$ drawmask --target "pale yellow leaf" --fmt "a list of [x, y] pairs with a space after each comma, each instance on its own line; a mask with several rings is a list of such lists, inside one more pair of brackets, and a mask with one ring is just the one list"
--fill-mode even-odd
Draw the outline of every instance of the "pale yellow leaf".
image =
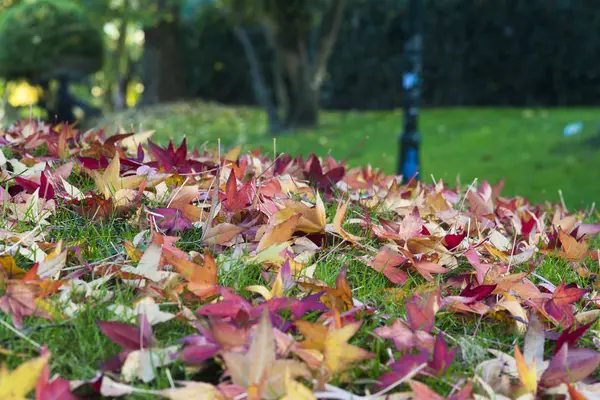
[[42, 371], [48, 360], [49, 356], [45, 355], [28, 361], [19, 365], [14, 371], [8, 371], [4, 365], [0, 366], [0, 399], [5, 400], [25, 400], [28, 393], [33, 390]]

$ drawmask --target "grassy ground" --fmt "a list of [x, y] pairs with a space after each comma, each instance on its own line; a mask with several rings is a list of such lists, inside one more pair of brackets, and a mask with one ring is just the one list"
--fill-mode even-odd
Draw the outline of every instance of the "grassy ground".
[[[592, 172], [600, 170], [600, 114], [597, 108], [546, 109], [486, 109], [456, 108], [423, 110], [421, 120], [423, 177], [430, 182], [432, 177], [454, 183], [458, 175], [462, 183], [468, 184], [475, 178], [485, 178], [493, 182], [506, 176], [505, 194], [526, 196], [533, 201], [558, 201], [561, 189], [568, 207], [584, 207], [600, 200], [600, 186], [593, 181]], [[320, 129], [312, 131], [292, 133], [277, 139], [277, 151], [308, 155], [313, 151], [320, 156], [329, 154], [340, 160], [349, 156], [350, 165], [371, 165], [382, 168], [388, 173], [394, 173], [397, 161], [397, 137], [402, 127], [402, 111], [385, 112], [322, 112]], [[185, 135], [192, 144], [214, 146], [217, 138], [221, 138], [223, 145], [243, 144], [247, 150], [259, 146], [272, 152], [273, 140], [265, 135], [265, 122], [262, 111], [250, 108], [228, 108], [210, 104], [199, 103], [162, 106], [144, 111], [137, 111], [110, 117], [100, 125], [114, 128], [116, 120], [127, 126], [132, 123], [137, 127], [157, 130], [156, 139], [162, 142], [172, 137], [177, 142]], [[578, 121], [583, 122], [583, 131], [576, 136], [563, 137], [564, 125]]]
[[[574, 110], [524, 117], [516, 110], [431, 110], [424, 115], [424, 131], [427, 135], [424, 163], [427, 167], [437, 165], [440, 172], [435, 177], [450, 177], [453, 170], [468, 173], [493, 180], [501, 176], [498, 165], [506, 165], [509, 192], [520, 190], [535, 198], [543, 196], [542, 188], [564, 188], [568, 202], [575, 198], [591, 201], [597, 193], [589, 168], [595, 164], [590, 147], [577, 148], [578, 160], [570, 171], [563, 171], [554, 164], [568, 157], [559, 153], [567, 150], [568, 141], [561, 136], [562, 125], [577, 114]], [[458, 295], [458, 276], [469, 276], [475, 270], [465, 257], [463, 249], [452, 251], [460, 264], [447, 274], [437, 274], [431, 283], [407, 267], [408, 279], [401, 287], [366, 265], [382, 246], [394, 242], [374, 237], [372, 227], [361, 229], [349, 220], [362, 217], [371, 224], [381, 224], [380, 216], [400, 223], [410, 211], [399, 196], [392, 211], [381, 210], [380, 204], [367, 206], [352, 202], [343, 228], [366, 239], [359, 243], [343, 240], [338, 232], [319, 232], [320, 249], [307, 263], [315, 265], [315, 277], [332, 287], [342, 267], [348, 267], [348, 281], [353, 298], [376, 309], [374, 314], [358, 312], [355, 317], [364, 324], [350, 342], [372, 353], [373, 357], [330, 379], [329, 383], [353, 393], [364, 394], [371, 384], [389, 369], [386, 364], [392, 354], [398, 359], [404, 355], [394, 350], [390, 340], [384, 340], [373, 334], [373, 330], [407, 315], [405, 304], [412, 294], [443, 287], [443, 296]], [[52, 353], [51, 372], [69, 380], [91, 379], [96, 375], [102, 362], [118, 353], [120, 348], [100, 332], [96, 321], [125, 320], [108, 309], [115, 305], [130, 306], [145, 295], [166, 293], [167, 288], [157, 284], [147, 291], [134, 289], [116, 277], [101, 288], [93, 299], [74, 294], [68, 298], [83, 307], [74, 317], [59, 318], [52, 324], [42, 318], [26, 317], [22, 335], [6, 327], [12, 325], [11, 316], [0, 311], [0, 350], [7, 349], [10, 354], [1, 354], [0, 358], [12, 370], [28, 358], [38, 354], [38, 345], [46, 345]], [[124, 214], [112, 212], [103, 220], [93, 221], [75, 211], [72, 203], [56, 195], [56, 210], [48, 216], [49, 224], [39, 242], [50, 250], [61, 239], [68, 252], [68, 261], [60, 276], [65, 279], [73, 268], [82, 268], [82, 259], [91, 270], [80, 277], [85, 281], [93, 280], [94, 268], [108, 261], [120, 268], [133, 263], [123, 246], [125, 240], [133, 241], [140, 232], [140, 223], [135, 218], [137, 210], [147, 219], [146, 207], [168, 207], [169, 201], [148, 200], [153, 190], [147, 189], [135, 210]], [[456, 383], [472, 379], [476, 364], [491, 357], [485, 350], [491, 348], [511, 353], [515, 344], [523, 348], [523, 335], [512, 331], [516, 321], [502, 311], [490, 312], [484, 316], [458, 313], [446, 308], [436, 314], [434, 334], [443, 335], [451, 347], [460, 347], [449, 370], [438, 376], [420, 376], [419, 380], [443, 396], [452, 392]], [[365, 136], [370, 136], [368, 143], [354, 154], [353, 163], [377, 160], [389, 145], [401, 117], [398, 113], [324, 114], [322, 130], [283, 137], [278, 140], [278, 151], [309, 153], [312, 149], [342, 157]], [[181, 113], [167, 116], [155, 111], [144, 123], [144, 128], [157, 128], [159, 138], [178, 137], [185, 134], [197, 144], [220, 136], [225, 143], [270, 144], [260, 133], [262, 124], [259, 113], [246, 109], [194, 108], [197, 120], [191, 117], [186, 105]], [[531, 262], [512, 267], [511, 273], [536, 272], [528, 277], [533, 283], [574, 284], [581, 288], [597, 288], [583, 270], [598, 276], [598, 262], [588, 258], [568, 261], [551, 253], [547, 256], [536, 255]], [[263, 265], [231, 258], [236, 246], [221, 245], [210, 248], [217, 255], [219, 284], [259, 305], [262, 299], [243, 288], [249, 285], [269, 285], [261, 274]], [[172, 380], [199, 381], [216, 384], [224, 368], [219, 357], [203, 371], [192, 370], [179, 361], [157, 371], [157, 379], [147, 384], [133, 382], [135, 388], [153, 390], [169, 388]], [[172, 320], [154, 327], [159, 347], [175, 344], [180, 338], [198, 332], [185, 321]], [[231, 216], [222, 203], [215, 224], [227, 221], [254, 225], [257, 231], [271, 219], [251, 205]], [[489, 223], [478, 225], [486, 218], [469, 209], [469, 201], [451, 206], [470, 220], [462, 229], [474, 229], [466, 240], [475, 245], [492, 232]], [[3, 203], [0, 232], [27, 233], [36, 227], [37, 221], [16, 220], [9, 216], [12, 207], [22, 206], [25, 198], [16, 197]], [[554, 227], [549, 221], [553, 210], [543, 208], [549, 224], [538, 239], [508, 233], [512, 225], [502, 217], [502, 225], [493, 229], [506, 235], [509, 243], [528, 243], [544, 250]], [[203, 251], [202, 230], [196, 228], [175, 234], [181, 237], [176, 246], [185, 252]], [[76, 168], [68, 180], [90, 199], [101, 192], [86, 172]], [[482, 245], [477, 249], [495, 270], [511, 254], [510, 250], [491, 249]], [[5, 158], [31, 156], [26, 145], [3, 149]], [[336, 195], [325, 202], [327, 223], [332, 224], [338, 207]], [[588, 129], [576, 141], [592, 137], [593, 111], [580, 111]], [[423, 206], [422, 213], [439, 228], [449, 233], [450, 227]], [[548, 170], [533, 174], [533, 159], [543, 163], [542, 150], [547, 152]], [[16, 265], [28, 271], [35, 264], [18, 253], [15, 257]], [[593, 302], [581, 300], [574, 309], [577, 313], [597, 308]], [[163, 311], [178, 312], [177, 303], [164, 297]], [[172, 178], [167, 194], [175, 196], [180, 189], [177, 178]], [[385, 168], [392, 169], [394, 148], [381, 160]], [[593, 335], [587, 333], [577, 346], [593, 347]], [[186, 182], [203, 193], [211, 193], [203, 182]], [[4, 285], [17, 284], [11, 280], [3, 281], [0, 272], [0, 296], [6, 295]], [[553, 336], [565, 329], [546, 320]], [[489, 295], [486, 303], [493, 304], [508, 293]], [[289, 240], [307, 237], [305, 232], [293, 230]], [[497, 126], [484, 129], [481, 121], [495, 120]], [[1, 182], [8, 189], [14, 183], [8, 174]], [[151, 394], [136, 393], [128, 398], [156, 398]], [[377, 135], [387, 131], [392, 135], [390, 142]], [[589, 240], [590, 249], [598, 249], [598, 241]], [[255, 246], [253, 233], [243, 239]], [[84, 398], [93, 398], [90, 391], [77, 393]], [[194, 311], [204, 305], [197, 301], [190, 308]], [[249, 223], [248, 212], [260, 218]], [[539, 139], [540, 134], [547, 136], [550, 145]], [[306, 319], [315, 320], [315, 313], [307, 313]], [[546, 346], [547, 357], [551, 355], [553, 346]], [[504, 134], [491, 134], [498, 129], [506, 130]], [[233, 262], [228, 269], [224, 268], [225, 261]], [[600, 327], [596, 320], [590, 332]], [[222, 184], [221, 195], [229, 190]], [[381, 202], [383, 194], [373, 197]], [[46, 300], [56, 300], [56, 293]], [[406, 384], [399, 389], [410, 390]], [[349, 194], [337, 194], [345, 199]]]

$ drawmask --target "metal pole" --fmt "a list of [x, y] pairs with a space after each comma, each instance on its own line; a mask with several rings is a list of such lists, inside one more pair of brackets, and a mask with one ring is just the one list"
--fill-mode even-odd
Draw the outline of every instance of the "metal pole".
[[423, 0], [409, 0], [408, 23], [408, 37], [405, 43], [405, 70], [403, 76], [404, 102], [404, 131], [399, 141], [400, 153], [398, 169], [398, 173], [403, 175], [404, 182], [414, 179], [419, 179], [420, 166], [419, 157], [419, 150], [421, 139], [418, 129], [418, 120], [421, 86], [421, 60], [422, 48]]

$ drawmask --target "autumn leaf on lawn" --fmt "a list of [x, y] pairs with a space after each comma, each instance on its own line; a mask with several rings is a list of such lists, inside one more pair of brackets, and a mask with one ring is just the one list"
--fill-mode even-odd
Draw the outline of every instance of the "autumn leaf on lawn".
[[[266, 301], [270, 300], [274, 298], [280, 298], [284, 296], [284, 285], [282, 276], [282, 272], [286, 267], [281, 267], [273, 281], [272, 286], [270, 290], [264, 286], [260, 285], [252, 285], [245, 287], [245, 290], [251, 291], [260, 294]], [[289, 274], [289, 262], [286, 268]]]
[[294, 360], [276, 359], [276, 348], [274, 335], [267, 308], [265, 309], [253, 335], [249, 350], [246, 354], [235, 352], [224, 352], [223, 357], [234, 384], [244, 387], [248, 390], [248, 398], [261, 399], [278, 399], [286, 393], [285, 378], [287, 374], [293, 379], [300, 377], [309, 378], [310, 374], [305, 364]]
[[61, 377], [56, 377], [50, 381], [50, 368], [48, 363], [49, 355], [45, 346], [42, 350], [42, 356], [46, 356], [46, 362], [43, 368], [36, 385], [36, 400], [77, 400], [78, 398], [72, 394], [69, 381]]
[[494, 308], [494, 312], [505, 311], [509, 313], [514, 319], [514, 323], [516, 328], [519, 333], [524, 333], [526, 329], [526, 324], [528, 320], [527, 316], [519, 300], [513, 296], [508, 294], [505, 294], [502, 299], [498, 302]]
[[177, 384], [182, 385], [181, 387], [166, 389], [159, 391], [160, 395], [171, 400], [193, 400], [197, 399], [218, 400], [227, 400], [218, 390], [215, 386], [207, 383], [194, 381], [176, 381]]
[[14, 371], [8, 371], [5, 365], [0, 365], [0, 399], [5, 400], [26, 400], [26, 395], [34, 389], [39, 378], [47, 361], [49, 356], [45, 355], [28, 361], [19, 365]]
[[214, 245], [225, 245], [232, 241], [237, 235], [246, 230], [246, 228], [232, 224], [228, 223], [222, 223], [215, 226], [208, 228], [204, 239], [203, 244]]
[[156, 378], [155, 372], [157, 368], [168, 365], [176, 361], [176, 355], [180, 346], [170, 346], [165, 348], [139, 349], [128, 353], [121, 368], [121, 377], [127, 382], [131, 382], [138, 379], [146, 383], [150, 382]]
[[325, 231], [327, 221], [326, 216], [325, 207], [318, 191], [316, 194], [316, 205], [312, 208], [299, 201], [295, 201], [291, 199], [284, 199], [283, 202], [284, 208], [301, 215], [296, 228], [300, 231], [308, 233], [321, 233]]
[[285, 377], [285, 381], [286, 395], [281, 400], [316, 400], [311, 390], [307, 388], [307, 387], [291, 378], [291, 377], [288, 371]]
[[39, 263], [37, 273], [40, 278], [43, 279], [49, 278], [56, 281], [59, 277], [62, 270], [66, 265], [67, 257], [67, 250], [62, 250], [62, 241], [59, 241], [54, 250], [48, 254], [48, 255], [43, 261]]
[[0, 299], [0, 310], [11, 316], [14, 326], [20, 330], [23, 326], [23, 318], [26, 316], [35, 316], [50, 319], [50, 316], [40, 308], [36, 301], [39, 294], [39, 288], [32, 284], [27, 284], [17, 281], [5, 281], [4, 290], [4, 294]]
[[166, 263], [171, 265], [177, 273], [183, 276], [188, 282], [187, 286], [190, 291], [202, 298], [208, 297], [218, 293], [217, 265], [214, 259], [206, 247], [204, 253], [204, 264], [201, 266], [191, 261], [176, 257], [170, 250], [163, 250], [163, 258]]
[[162, 249], [160, 245], [151, 242], [150, 244], [143, 254], [137, 266], [136, 267], [126, 266], [120, 269], [124, 272], [128, 272], [143, 276], [155, 282], [158, 282], [173, 275], [170, 271], [159, 271]]
[[328, 307], [331, 308], [335, 307], [338, 311], [343, 312], [352, 308], [354, 306], [351, 289], [347, 280], [347, 267], [343, 267], [338, 275], [336, 279], [336, 284], [335, 288], [307, 282], [299, 282], [299, 285], [313, 292], [319, 292], [323, 291], [326, 293], [321, 297], [321, 301]]
[[447, 397], [443, 397], [438, 394], [430, 388], [423, 383], [414, 380], [410, 380], [409, 383], [413, 395], [412, 400], [465, 400], [471, 398], [472, 386], [472, 382], [467, 383], [464, 387], [454, 394]]
[[561, 244], [562, 244], [562, 250], [559, 254], [563, 257], [569, 261], [574, 261], [581, 262], [587, 257], [588, 253], [588, 245], [585, 239], [578, 241], [570, 235], [566, 233], [561, 229], [559, 229], [558, 232]]
[[334, 218], [333, 225], [333, 231], [338, 234], [344, 239], [352, 243], [356, 243], [362, 240], [364, 238], [349, 233], [341, 227], [345, 219], [349, 202], [345, 203], [338, 203], [338, 207]]
[[301, 343], [304, 348], [317, 350], [324, 355], [324, 362], [327, 369], [331, 374], [336, 374], [351, 367], [350, 364], [364, 360], [373, 357], [373, 354], [359, 347], [347, 343], [350, 338], [355, 335], [363, 322], [357, 322], [351, 323], [339, 329], [337, 329], [332, 326], [328, 327], [318, 323], [313, 323], [301, 320], [293, 322], [306, 339]]
[[367, 261], [368, 264], [375, 270], [382, 273], [393, 283], [401, 285], [405, 283], [408, 279], [408, 274], [403, 270], [397, 267], [406, 263], [408, 259], [388, 245], [386, 245], [379, 251], [372, 261]]
[[12, 256], [8, 255], [2, 255], [0, 258], [0, 284], [3, 279], [8, 279], [19, 280], [24, 278], [26, 271], [18, 267], [17, 266]]
[[135, 175], [124, 177], [120, 177], [120, 160], [117, 154], [115, 155], [111, 162], [102, 174], [96, 171], [91, 171], [94, 181], [99, 192], [103, 195], [105, 199], [114, 198], [116, 203], [119, 204], [119, 200], [125, 198], [128, 190], [137, 189], [146, 178], [147, 177]]
[[551, 299], [544, 304], [544, 311], [552, 318], [563, 326], [569, 326], [573, 325], [575, 318], [573, 311], [573, 304], [581, 299], [584, 295], [590, 291], [589, 289], [578, 288], [576, 284], [570, 284], [566, 285], [562, 281], [559, 286], [554, 291]]
[[[273, 224], [270, 220], [269, 226], [260, 241], [256, 249], [257, 253], [273, 245], [281, 244], [289, 240], [295, 231], [299, 220], [301, 218], [301, 214], [293, 214], [287, 217], [289, 213], [287, 209], [283, 209], [271, 217]], [[287, 214], [281, 222], [277, 223], [278, 214]]]
[[530, 365], [527, 365], [523, 356], [517, 345], [514, 349], [515, 356], [514, 356], [516, 363], [519, 379], [522, 385], [523, 392], [535, 395], [537, 391], [537, 380], [535, 358], [532, 361]]

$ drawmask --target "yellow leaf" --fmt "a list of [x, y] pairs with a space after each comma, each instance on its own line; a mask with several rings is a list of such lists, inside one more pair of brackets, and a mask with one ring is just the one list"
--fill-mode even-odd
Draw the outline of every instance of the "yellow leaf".
[[[270, 226], [262, 237], [257, 247], [257, 253], [272, 245], [280, 244], [289, 240], [292, 236], [296, 229], [296, 227], [301, 216], [300, 214], [294, 214], [282, 222], [275, 225]], [[274, 214], [275, 221], [278, 215]]]
[[120, 141], [120, 145], [126, 148], [129, 153], [136, 154], [138, 145], [141, 144], [145, 144], [148, 140], [155, 132], [154, 130], [149, 130], [151, 131], [146, 131], [138, 132], [131, 136], [127, 137]]
[[238, 352], [226, 352], [222, 354], [234, 384], [244, 387], [256, 398], [269, 399], [279, 399], [285, 392], [284, 375], [288, 374], [293, 378], [301, 376], [309, 378], [310, 374], [305, 364], [294, 360], [276, 359], [276, 345], [273, 330], [266, 308], [255, 331], [248, 351], [245, 355]]
[[0, 258], [0, 268], [6, 272], [8, 279], [23, 279], [26, 273], [26, 271], [16, 266], [16, 264], [12, 256], [8, 255], [2, 255]]
[[350, 338], [357, 332], [361, 325], [360, 322], [349, 324], [339, 329], [305, 321], [299, 320], [294, 322], [299, 331], [307, 338], [301, 343], [303, 348], [318, 350], [324, 354], [324, 361], [329, 372], [333, 374], [340, 372], [350, 367], [350, 364], [356, 362], [372, 357], [372, 354], [361, 348], [347, 343]]
[[297, 213], [302, 215], [299, 221], [298, 220], [297, 230], [309, 233], [320, 233], [325, 231], [326, 225], [326, 216], [324, 204], [318, 192], [316, 195], [316, 205], [312, 208], [301, 202], [289, 199], [283, 200], [284, 209], [279, 212], [285, 210], [291, 213]]
[[371, 357], [371, 353], [359, 347], [347, 343], [348, 340], [357, 332], [361, 325], [361, 322], [346, 325], [340, 329], [330, 331], [325, 342], [325, 361], [329, 370], [334, 374], [349, 368], [349, 364], [363, 360]]
[[213, 400], [224, 400], [225, 398], [214, 386], [207, 383], [191, 381], [176, 382], [184, 386], [183, 387], [167, 389], [160, 391], [160, 395], [172, 400], [194, 400], [198, 399]]
[[9, 372], [5, 366], [0, 366], [0, 399], [5, 400], [25, 400], [28, 393], [33, 390], [42, 371], [47, 362], [49, 356], [45, 355], [28, 361], [20, 365], [14, 370]]
[[241, 146], [237, 146], [229, 150], [225, 155], [225, 160], [231, 161], [235, 161], [234, 162], [238, 159], [241, 152]]
[[291, 377], [288, 371], [285, 377], [285, 381], [286, 395], [281, 400], [316, 400], [316, 398], [313, 394], [312, 391], [300, 383], [291, 378]]
[[120, 176], [120, 159], [116, 154], [109, 165], [102, 174], [96, 171], [92, 171], [92, 176], [99, 192], [103, 194], [106, 200], [116, 195], [117, 192], [122, 189], [137, 189], [146, 178], [145, 176], [139, 176], [135, 175], [122, 178]]
[[[527, 322], [528, 318], [520, 302], [511, 295], [506, 294], [502, 299], [502, 300], [498, 302], [494, 308], [494, 311], [498, 311], [503, 309], [512, 315], [522, 320]], [[515, 319], [514, 323], [519, 333], [524, 333], [526, 329], [526, 325], [519, 320]]]
[[521, 382], [523, 386], [523, 390], [527, 393], [535, 394], [537, 390], [537, 377], [536, 372], [535, 359], [533, 359], [531, 367], [528, 366], [521, 352], [517, 346], [515, 346], [515, 358], [518, 375]]

